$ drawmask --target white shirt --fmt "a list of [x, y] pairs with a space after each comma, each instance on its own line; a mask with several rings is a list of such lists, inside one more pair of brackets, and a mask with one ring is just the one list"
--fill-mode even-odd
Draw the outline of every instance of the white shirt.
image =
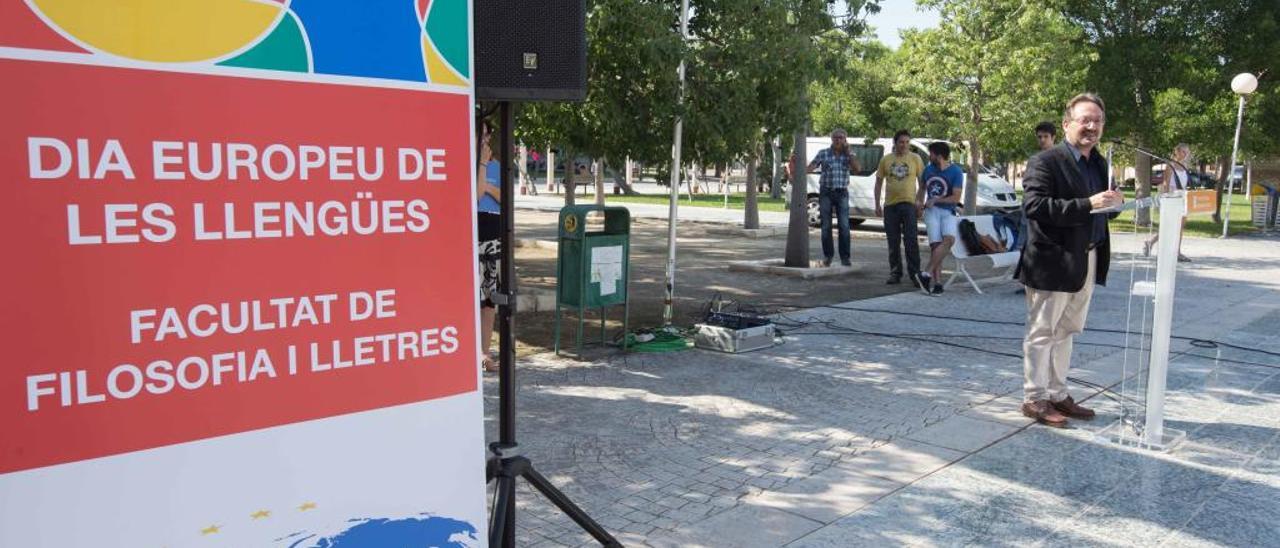
[[1187, 171], [1175, 167], [1170, 170], [1172, 175], [1170, 182], [1170, 191], [1182, 191], [1187, 189]]

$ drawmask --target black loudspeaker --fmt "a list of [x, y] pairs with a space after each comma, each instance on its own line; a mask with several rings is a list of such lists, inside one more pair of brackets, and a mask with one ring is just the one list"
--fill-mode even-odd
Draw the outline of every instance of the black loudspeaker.
[[498, 101], [583, 101], [586, 95], [586, 65], [585, 0], [474, 0], [475, 95], [477, 100]]

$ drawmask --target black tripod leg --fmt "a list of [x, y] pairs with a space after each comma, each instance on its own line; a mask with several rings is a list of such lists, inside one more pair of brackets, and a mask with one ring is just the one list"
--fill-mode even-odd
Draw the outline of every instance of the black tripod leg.
[[610, 534], [539, 473], [531, 465], [524, 469], [522, 476], [536, 489], [555, 504], [563, 513], [569, 517], [584, 530], [592, 535], [601, 545], [609, 547], [621, 547], [622, 545]]
[[503, 539], [508, 535], [514, 535], [514, 531], [508, 530], [509, 518], [514, 517], [515, 494], [516, 478], [505, 475], [499, 475], [496, 480], [495, 491], [495, 498], [491, 515], [492, 519], [490, 526], [489, 539], [489, 545], [493, 547], [510, 546], [515, 544], [503, 544]]
[[[495, 498], [489, 535], [490, 547], [515, 548], [516, 482], [519, 477], [523, 477], [540, 492], [604, 546], [617, 547], [622, 545], [532, 468], [527, 458], [520, 456], [503, 458], [501, 454], [516, 448], [515, 329], [514, 314], [515, 310], [514, 225], [514, 196], [511, 169], [513, 115], [510, 102], [501, 102], [499, 107], [501, 119], [499, 160], [502, 167], [500, 179], [502, 212], [500, 218], [502, 255], [498, 291], [504, 298], [498, 310], [500, 344], [499, 401], [499, 443], [491, 445], [493, 455], [486, 464], [486, 478], [495, 481]], [[582, 340], [580, 317], [578, 342], [580, 355]]]

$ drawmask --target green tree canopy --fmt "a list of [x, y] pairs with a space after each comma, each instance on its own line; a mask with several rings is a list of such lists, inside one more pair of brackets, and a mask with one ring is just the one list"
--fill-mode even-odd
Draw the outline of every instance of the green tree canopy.
[[[908, 120], [914, 120], [913, 134], [969, 142], [971, 180], [976, 180], [978, 159], [999, 160], [1022, 159], [1032, 151], [1031, 130], [1040, 120], [1059, 120], [1062, 102], [1081, 89], [1086, 70], [1095, 56], [1084, 42], [1082, 29], [1071, 24], [1051, 2], [1026, 2], [1019, 0], [920, 0], [919, 5], [939, 10], [941, 17], [939, 27], [922, 31], [906, 31], [899, 61], [902, 66], [894, 96], [887, 99], [887, 110], [905, 112]], [[972, 211], [976, 200], [976, 185], [965, 186], [965, 211]]]

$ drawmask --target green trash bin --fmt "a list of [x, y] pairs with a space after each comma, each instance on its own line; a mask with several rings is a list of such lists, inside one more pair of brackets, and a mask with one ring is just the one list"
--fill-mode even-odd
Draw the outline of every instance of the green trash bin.
[[[584, 205], [564, 207], [559, 214], [555, 338], [554, 349], [558, 356], [560, 351], [562, 310], [573, 309], [577, 311], [576, 355], [581, 356], [584, 340], [585, 312], [589, 309], [598, 309], [600, 313], [600, 344], [607, 344], [606, 323], [608, 308], [619, 306], [623, 308], [623, 331], [622, 344], [625, 351], [629, 308], [628, 296], [630, 215], [628, 209], [621, 207]], [[603, 226], [589, 227], [588, 214], [597, 213], [603, 217]]]

